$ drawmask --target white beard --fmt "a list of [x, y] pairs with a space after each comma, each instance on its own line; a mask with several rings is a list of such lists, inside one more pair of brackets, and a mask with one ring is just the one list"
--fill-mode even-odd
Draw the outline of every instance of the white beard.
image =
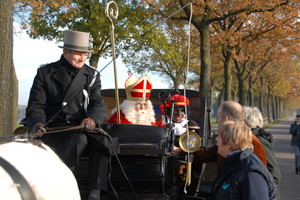
[[150, 119], [151, 117], [151, 115], [149, 115], [149, 111], [147, 110], [138, 110], [138, 112], [137, 110], [135, 114], [137, 115], [135, 116], [136, 122], [133, 124], [147, 125], [151, 125], [151, 122], [154, 122]]
[[[147, 105], [146, 106], [145, 110], [142, 110], [136, 111], [135, 106], [136, 103], [140, 103], [138, 101], [126, 100], [124, 100], [122, 104], [121, 103], [120, 108], [124, 114], [126, 119], [132, 123], [133, 124], [148, 125], [152, 125], [152, 123], [155, 123], [155, 114], [153, 108], [152, 102], [149, 100], [145, 101]], [[115, 109], [112, 111], [115, 112]]]

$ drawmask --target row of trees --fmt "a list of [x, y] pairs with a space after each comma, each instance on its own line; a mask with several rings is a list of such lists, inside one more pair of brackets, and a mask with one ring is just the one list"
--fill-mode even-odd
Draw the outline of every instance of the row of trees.
[[[209, 108], [215, 102], [225, 100], [235, 100], [244, 105], [256, 105], [270, 118], [277, 119], [283, 116], [284, 111], [299, 108], [300, 77], [299, 62], [299, 0], [254, 0], [250, 1], [188, 0], [115, 0], [119, 7], [119, 15], [115, 25], [117, 52], [131, 72], [144, 73], [150, 72], [158, 74], [170, 83], [170, 87], [178, 88], [183, 86], [187, 77], [189, 79], [188, 88], [196, 89], [205, 94]], [[63, 30], [68, 29], [86, 31], [91, 33], [94, 51], [90, 60], [90, 66], [98, 67], [99, 57], [107, 57], [111, 54], [110, 33], [109, 24], [105, 16], [105, 9], [107, 1], [91, 0], [55, 0], [51, 1], [35, 0], [14, 0], [15, 20], [19, 21], [27, 31], [30, 37], [61, 41], [63, 37]], [[190, 67], [189, 73], [185, 74], [188, 58]], [[190, 34], [191, 45], [188, 49], [188, 34]], [[188, 23], [192, 13], [190, 33]]]
[[[198, 43], [200, 47], [200, 60], [195, 57], [196, 63], [201, 63], [200, 72], [197, 74], [201, 81], [194, 80], [194, 87], [199, 88], [208, 98], [208, 105], [216, 93], [219, 100], [237, 100], [243, 105], [257, 105], [267, 116], [268, 120], [281, 118], [288, 109], [294, 109], [299, 107], [299, 67], [299, 11], [300, 3], [296, 1], [271, 1], [193, 1], [193, 18], [192, 22], [198, 34], [194, 35], [194, 39], [200, 36]], [[185, 7], [185, 15], [181, 15], [173, 18], [175, 20], [187, 20], [191, 12], [191, 7]], [[169, 8], [170, 1], [159, 1], [159, 3], [154, 3], [148, 0], [148, 5]], [[182, 7], [191, 1], [179, 0], [177, 6]], [[196, 64], [193, 72], [197, 73], [198, 66]], [[164, 11], [168, 9], [161, 9]]]

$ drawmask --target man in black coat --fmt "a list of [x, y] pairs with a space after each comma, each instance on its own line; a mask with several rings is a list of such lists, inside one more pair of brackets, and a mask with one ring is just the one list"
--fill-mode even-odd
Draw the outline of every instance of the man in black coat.
[[290, 125], [290, 128], [289, 133], [292, 135], [291, 140], [291, 146], [293, 147], [295, 154], [295, 170], [296, 174], [299, 174], [300, 172], [300, 115], [296, 115], [296, 117], [295, 122]]
[[28, 104], [26, 111], [26, 117], [29, 128], [48, 145], [53, 148], [60, 157], [71, 170], [78, 164], [80, 155], [87, 150], [89, 154], [90, 190], [89, 199], [100, 199], [100, 191], [107, 191], [107, 184], [108, 155], [96, 147], [94, 139], [80, 131], [70, 131], [57, 133], [45, 134], [46, 128], [83, 125], [85, 130], [89, 131], [94, 129], [104, 118], [106, 110], [106, 106], [101, 95], [101, 87], [100, 76], [95, 69], [85, 64], [88, 54], [91, 50], [89, 48], [89, 33], [76, 31], [65, 31], [64, 40], [64, 46], [60, 46], [63, 50], [63, 54], [57, 62], [47, 64], [38, 68], [30, 93]]

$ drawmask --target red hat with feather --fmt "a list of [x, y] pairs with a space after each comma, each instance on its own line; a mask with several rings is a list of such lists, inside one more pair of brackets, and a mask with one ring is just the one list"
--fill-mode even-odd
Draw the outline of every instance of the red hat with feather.
[[[173, 102], [174, 102], [174, 106], [176, 107], [177, 106], [183, 106], [187, 105], [188, 106], [190, 105], [189, 100], [189, 99], [182, 95], [176, 94], [172, 96], [171, 96], [169, 100], [165, 102], [165, 108], [167, 109], [171, 107]], [[159, 107], [163, 115], [164, 115], [164, 104], [161, 104]]]

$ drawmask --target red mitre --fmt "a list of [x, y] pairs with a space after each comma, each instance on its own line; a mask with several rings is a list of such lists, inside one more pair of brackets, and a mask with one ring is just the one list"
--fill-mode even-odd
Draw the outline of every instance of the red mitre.
[[139, 79], [133, 74], [129, 76], [125, 83], [125, 87], [127, 98], [128, 100], [141, 101], [145, 101], [149, 99], [151, 93], [152, 87], [152, 83], [149, 77], [146, 75]]
[[[172, 106], [172, 103], [175, 99], [174, 106], [183, 106], [187, 105], [188, 106], [190, 105], [189, 100], [189, 99], [182, 95], [176, 94], [172, 96], [171, 95], [170, 100], [166, 101], [165, 106], [166, 109]], [[164, 115], [164, 104], [161, 104], [159, 107], [163, 115]]]

